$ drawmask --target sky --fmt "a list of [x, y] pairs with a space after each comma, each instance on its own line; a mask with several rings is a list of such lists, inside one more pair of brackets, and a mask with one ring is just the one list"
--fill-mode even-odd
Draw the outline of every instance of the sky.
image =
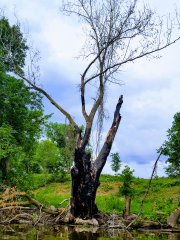
[[[139, 60], [132, 64], [128, 64], [122, 72], [119, 77], [123, 84], [121, 86], [113, 85], [109, 86], [106, 97], [106, 108], [109, 118], [104, 126], [103, 133], [104, 137], [111, 123], [116, 103], [120, 94], [124, 95], [124, 102], [121, 110], [122, 120], [112, 148], [112, 153], [119, 152], [123, 165], [128, 165], [135, 170], [134, 176], [149, 178], [151, 174], [154, 163], [157, 157], [157, 150], [162, 144], [166, 138], [167, 130], [172, 124], [174, 114], [180, 110], [180, 41], [161, 52], [161, 58], [149, 60], [143, 59]], [[79, 124], [83, 123], [81, 115], [79, 91], [78, 86], [81, 74], [86, 65], [79, 57], [84, 41], [84, 37], [81, 25], [72, 17], [66, 17], [61, 14], [59, 10], [61, 4], [61, 0], [0, 0], [0, 8], [9, 19], [11, 23], [15, 23], [16, 17], [20, 21], [22, 29], [35, 49], [38, 49], [41, 57], [39, 62], [40, 70], [40, 78], [38, 84], [43, 88], [61, 105], [70, 113]], [[170, 0], [166, 1], [158, 0], [144, 0], [151, 8], [155, 9], [158, 14], [162, 15], [166, 14], [178, 7], [180, 12], [180, 0]], [[57, 110], [44, 98], [45, 113], [53, 113], [51, 121], [65, 122], [64, 116]], [[157, 169], [157, 176], [164, 176], [165, 159], [162, 156]], [[109, 157], [103, 172], [112, 174]], [[175, 34], [180, 34], [180, 30]]]

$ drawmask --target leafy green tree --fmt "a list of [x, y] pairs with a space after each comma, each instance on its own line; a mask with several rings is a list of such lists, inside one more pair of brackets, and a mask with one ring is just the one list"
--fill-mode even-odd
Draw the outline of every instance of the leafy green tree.
[[[26, 154], [20, 156], [24, 156], [24, 163], [21, 161], [21, 166], [24, 165], [26, 171], [30, 171], [30, 162], [32, 157], [35, 144], [40, 135], [41, 127], [45, 121], [45, 117], [43, 117], [43, 108], [40, 94], [35, 91], [30, 90], [24, 83], [23, 81], [8, 75], [8, 72], [23, 74], [23, 68], [25, 64], [26, 53], [28, 49], [26, 42], [26, 40], [23, 35], [18, 24], [11, 26], [5, 17], [0, 16], [0, 97], [0, 120], [1, 134], [6, 131], [6, 142], [10, 143], [4, 148], [1, 143], [0, 151], [5, 154], [6, 151], [6, 156], [1, 156], [1, 166], [2, 178], [7, 179], [11, 163], [14, 163], [13, 160], [17, 154], [15, 154], [9, 150], [17, 149]], [[22, 160], [19, 155], [16, 161]], [[13, 166], [14, 172], [16, 172], [14, 167]], [[13, 144], [11, 143], [13, 138]]]
[[18, 24], [10, 26], [8, 19], [4, 17], [0, 17], [0, 71], [4, 71], [5, 72], [9, 71], [14, 72], [14, 70], [20, 73], [23, 73], [23, 68], [25, 64], [25, 62], [26, 52], [28, 48], [26, 44], [26, 41], [21, 32]]
[[124, 213], [123, 214], [126, 219], [130, 214], [131, 199], [134, 193], [134, 191], [131, 185], [133, 180], [133, 174], [134, 170], [131, 170], [129, 166], [126, 165], [124, 169], [121, 174], [121, 179], [123, 184], [120, 188], [120, 194], [125, 197], [126, 202], [125, 205]]
[[[20, 147], [22, 152], [26, 153], [26, 158], [24, 158], [24, 162], [25, 170], [28, 171], [30, 170], [30, 160], [33, 154], [34, 148], [37, 141], [40, 136], [42, 126], [45, 122], [47, 117], [43, 117], [43, 107], [40, 94], [34, 91], [30, 91], [28, 87], [24, 83], [22, 80], [18, 80], [14, 77], [10, 76], [3, 72], [0, 72], [0, 127], [2, 127], [2, 130], [7, 132], [6, 141], [9, 142], [9, 146], [15, 146]], [[11, 155], [9, 148], [5, 150], [7, 154]], [[2, 172], [7, 172], [8, 170], [1, 167]], [[1, 152], [4, 151], [1, 144]], [[14, 145], [10, 144], [13, 139]], [[4, 127], [5, 125], [10, 126], [5, 128]], [[3, 158], [1, 155], [1, 162]], [[7, 165], [3, 165], [4, 167]]]
[[75, 145], [75, 133], [72, 127], [69, 125], [64, 124], [55, 122], [52, 122], [46, 125], [46, 134], [47, 138], [51, 140], [59, 148], [61, 156], [63, 160], [63, 165], [65, 170], [66, 169], [68, 171], [72, 165], [74, 151]]
[[163, 155], [167, 156], [168, 158], [167, 160], [168, 166], [166, 169], [166, 173], [171, 177], [179, 177], [180, 175], [180, 112], [179, 112], [174, 115], [174, 119], [172, 125], [172, 127], [166, 132], [168, 133], [167, 136], [168, 140], [166, 140], [162, 146], [162, 151]]
[[34, 158], [35, 159], [34, 162], [35, 163], [39, 164], [39, 171], [51, 173], [58, 172], [62, 170], [63, 169], [62, 164], [63, 166], [62, 162], [63, 160], [59, 149], [52, 141], [48, 140], [45, 140], [38, 143], [37, 146], [36, 152]]
[[112, 153], [111, 156], [111, 167], [113, 171], [117, 174], [117, 173], [119, 170], [121, 166], [121, 162], [120, 158], [119, 153]]

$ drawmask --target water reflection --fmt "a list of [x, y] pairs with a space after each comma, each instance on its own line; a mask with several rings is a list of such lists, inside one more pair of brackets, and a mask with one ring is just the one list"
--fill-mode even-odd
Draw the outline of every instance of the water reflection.
[[132, 239], [139, 240], [180, 240], [180, 233], [169, 233], [151, 232], [145, 233], [134, 231], [130, 232], [119, 229], [96, 228], [71, 226], [65, 226], [43, 227], [37, 227], [21, 225], [11, 225], [9, 226], [0, 226], [0, 239], [8, 239], [13, 240], [18, 239], [22, 240], [26, 239], [33, 240], [61, 240], [107, 240], [111, 239], [118, 240], [128, 240]]

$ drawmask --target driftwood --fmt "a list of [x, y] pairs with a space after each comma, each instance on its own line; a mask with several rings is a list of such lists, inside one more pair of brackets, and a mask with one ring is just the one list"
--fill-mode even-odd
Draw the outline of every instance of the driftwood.
[[[5, 209], [7, 207], [12, 207], [10, 208], [16, 207], [27, 206], [33, 205], [35, 206], [42, 211], [46, 213], [52, 214], [54, 215], [58, 215], [59, 213], [58, 209], [53, 210], [50, 208], [45, 207], [43, 204], [34, 199], [26, 193], [22, 192], [14, 192], [14, 195], [17, 197], [23, 197], [27, 199], [28, 201], [21, 202], [17, 201], [7, 202], [1, 200], [3, 203], [0, 204], [0, 210], [3, 209]], [[11, 199], [11, 197], [12, 199], [11, 194], [7, 200], [6, 198], [6, 201]]]
[[[56, 223], [61, 221], [67, 213], [68, 211], [68, 207], [64, 209], [60, 208], [55, 208], [54, 206], [48, 207], [45, 206], [41, 203], [36, 200], [26, 193], [24, 192], [17, 191], [16, 188], [7, 188], [1, 196], [0, 199], [0, 224], [19, 223], [29, 223], [34, 225], [41, 224]], [[67, 202], [67, 199], [63, 200]]]
[[175, 228], [179, 229], [180, 231], [180, 208], [177, 209], [173, 212], [171, 214], [168, 218], [167, 220], [167, 224], [172, 227]]

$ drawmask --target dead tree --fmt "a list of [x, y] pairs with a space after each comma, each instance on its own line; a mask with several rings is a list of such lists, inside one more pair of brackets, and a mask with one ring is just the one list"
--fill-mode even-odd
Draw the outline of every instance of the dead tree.
[[[32, 79], [21, 74], [15, 69], [16, 74], [41, 93], [63, 114], [65, 115], [69, 122], [76, 132], [76, 144], [74, 156], [74, 165], [71, 170], [72, 182], [72, 187], [70, 203], [70, 212], [72, 218], [80, 217], [81, 218], [92, 218], [98, 211], [96, 204], [96, 194], [99, 184], [99, 178], [111, 149], [113, 142], [121, 120], [120, 109], [123, 102], [123, 96], [120, 97], [115, 108], [114, 117], [106, 138], [102, 146], [96, 159], [92, 162], [91, 155], [86, 150], [92, 132], [92, 128], [94, 121], [99, 109], [103, 109], [103, 102], [108, 83], [115, 83], [120, 84], [118, 75], [122, 69], [124, 65], [135, 61], [144, 57], [157, 57], [158, 52], [166, 48], [176, 42], [180, 37], [173, 37], [174, 22], [169, 17], [164, 20], [156, 16], [154, 12], [146, 6], [138, 8], [138, 0], [105, 0], [101, 1], [91, 0], [71, 0], [64, 3], [61, 10], [68, 15], [74, 14], [83, 22], [83, 26], [86, 30], [87, 38], [83, 56], [88, 62], [86, 67], [80, 78], [80, 91], [82, 115], [85, 121], [85, 131], [83, 134], [71, 115], [60, 105], [43, 89], [36, 85], [33, 73]], [[87, 98], [86, 92], [93, 84], [96, 85], [97, 92], [89, 112], [86, 108]], [[99, 111], [103, 120], [103, 112]]]

